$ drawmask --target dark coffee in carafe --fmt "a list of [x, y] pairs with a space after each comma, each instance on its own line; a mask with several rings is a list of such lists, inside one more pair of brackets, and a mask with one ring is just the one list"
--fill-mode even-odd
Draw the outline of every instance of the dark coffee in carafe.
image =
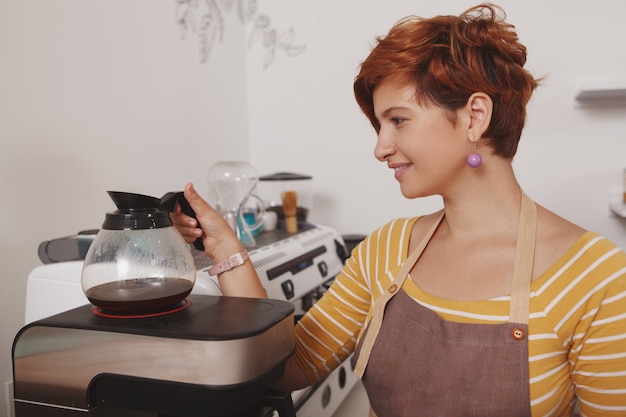
[[166, 311], [177, 307], [192, 290], [193, 284], [188, 279], [174, 278], [138, 278], [119, 281], [115, 281], [95, 286], [87, 290], [85, 294], [91, 303], [98, 306], [99, 310], [105, 313], [117, 315], [140, 315]]

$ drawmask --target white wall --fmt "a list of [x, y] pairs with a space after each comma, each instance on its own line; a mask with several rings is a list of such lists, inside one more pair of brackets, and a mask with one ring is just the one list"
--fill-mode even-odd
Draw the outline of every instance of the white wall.
[[[384, 34], [395, 21], [408, 14], [431, 16], [437, 14], [457, 14], [478, 2], [465, 0], [442, 2], [397, 0], [385, 2], [325, 2], [304, 6], [297, 29], [307, 44], [307, 52], [294, 63], [277, 67], [262, 74], [262, 82], [250, 83], [250, 101], [259, 104], [251, 106], [251, 159], [263, 172], [279, 167], [315, 175], [316, 192], [313, 215], [315, 221], [329, 223], [344, 232], [368, 232], [388, 219], [434, 209], [440, 204], [437, 198], [417, 201], [403, 200], [390, 171], [373, 157], [375, 134], [353, 100], [352, 82], [361, 60], [365, 58], [375, 35]], [[587, 228], [598, 230], [625, 246], [624, 221], [610, 217], [607, 202], [608, 190], [621, 190], [622, 167], [626, 167], [626, 105], [597, 109], [581, 108], [574, 100], [579, 83], [590, 80], [626, 80], [626, 50], [620, 45], [626, 37], [619, 15], [626, 10], [626, 4], [617, 0], [599, 0], [590, 7], [587, 1], [525, 1], [502, 0], [501, 4], [529, 50], [528, 67], [536, 76], [546, 76], [543, 86], [538, 89], [529, 107], [528, 123], [515, 162], [516, 172], [527, 193], [539, 202]], [[262, 105], [272, 96], [272, 106]], [[273, 152], [274, 148], [285, 149], [286, 153]]]
[[[282, 34], [293, 27], [292, 46], [306, 46], [303, 53], [289, 57], [279, 47], [267, 69], [268, 49], [259, 42], [247, 47], [254, 24], [241, 24], [234, 10], [223, 14], [223, 40], [215, 42], [207, 61], [200, 62], [198, 34], [190, 30], [182, 40], [175, 0], [56, 0], [2, 0], [0, 4], [0, 190], [2, 194], [0, 256], [4, 271], [0, 280], [1, 305], [0, 382], [11, 380], [11, 344], [23, 321], [26, 274], [39, 263], [35, 250], [41, 241], [100, 226], [105, 211], [112, 209], [105, 190], [120, 189], [156, 195], [181, 188], [190, 179], [206, 194], [206, 169], [217, 160], [249, 159], [262, 174], [288, 170], [314, 176], [313, 221], [333, 226], [342, 233], [367, 232], [393, 217], [415, 215], [438, 207], [438, 199], [404, 201], [390, 172], [372, 157], [375, 135], [354, 102], [351, 85], [360, 61], [365, 57], [375, 35], [384, 34], [393, 22], [407, 14], [457, 14], [476, 2], [464, 0], [437, 2], [422, 0], [350, 1], [258, 0], [258, 12], [270, 17], [270, 27]], [[522, 185], [533, 199], [583, 226], [601, 232], [626, 248], [625, 221], [608, 215], [607, 195], [610, 190], [620, 191], [622, 170], [626, 165], [626, 107], [587, 108], [577, 106], [574, 97], [579, 83], [586, 80], [623, 79], [626, 66], [625, 31], [621, 22], [626, 6], [621, 0], [575, 1], [501, 1], [529, 51], [529, 70], [548, 77], [530, 104], [528, 124], [514, 164]], [[0, 398], [0, 416], [6, 412], [3, 394]]]
[[11, 349], [13, 338], [23, 323], [26, 276], [38, 263], [37, 246], [42, 240], [74, 234], [80, 230], [100, 227], [106, 211], [114, 209], [105, 190], [119, 189], [159, 196], [169, 191], [180, 190], [189, 179], [203, 185], [208, 166], [220, 159], [248, 158], [247, 113], [245, 90], [245, 54], [242, 28], [233, 12], [224, 16], [224, 41], [214, 46], [210, 65], [200, 63], [198, 37], [190, 32], [183, 41], [176, 19], [176, 3], [172, 1], [137, 0], [60, 0], [56, 1], [20, 0], [2, 0], [0, 6], [0, 186], [2, 206], [0, 220], [0, 263], [4, 269], [0, 281], [1, 313], [0, 360], [0, 381], [2, 388], [0, 415], [5, 414], [4, 383], [11, 380]]

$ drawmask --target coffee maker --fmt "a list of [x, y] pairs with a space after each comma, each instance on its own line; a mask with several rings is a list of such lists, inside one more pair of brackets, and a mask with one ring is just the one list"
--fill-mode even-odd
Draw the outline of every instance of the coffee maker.
[[[294, 305], [288, 301], [189, 294], [195, 278], [195, 268], [183, 240], [173, 228], [162, 202], [182, 197], [180, 193], [169, 193], [161, 199], [126, 193], [109, 193], [119, 209], [107, 214], [103, 226], [88, 250], [82, 272], [82, 287], [86, 297], [84, 305], [28, 324], [19, 331], [13, 343], [14, 400], [16, 417], [126, 416], [131, 417], [234, 417], [262, 416], [268, 408], [276, 410], [281, 417], [296, 417], [290, 393], [275, 392], [272, 387], [283, 373], [287, 359], [294, 353]], [[168, 282], [183, 277], [188, 289], [171, 297]], [[94, 298], [92, 289], [104, 287], [108, 289]]]
[[112, 318], [94, 314], [92, 305], [86, 305], [27, 325], [17, 334], [13, 349], [15, 410], [17, 417], [127, 416], [132, 417], [162, 416], [191, 417], [226, 416], [230, 417], [259, 416], [267, 406], [276, 409], [282, 417], [296, 417], [289, 394], [271, 391], [272, 386], [282, 374], [286, 360], [293, 352], [293, 304], [278, 300], [263, 300], [203, 295], [190, 295], [187, 308], [166, 314], [140, 318]]

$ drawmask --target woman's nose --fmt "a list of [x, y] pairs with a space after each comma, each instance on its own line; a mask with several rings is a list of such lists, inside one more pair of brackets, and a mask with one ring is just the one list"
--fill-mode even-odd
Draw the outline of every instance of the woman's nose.
[[396, 147], [382, 129], [378, 133], [378, 138], [374, 150], [374, 154], [377, 160], [383, 162], [396, 152]]

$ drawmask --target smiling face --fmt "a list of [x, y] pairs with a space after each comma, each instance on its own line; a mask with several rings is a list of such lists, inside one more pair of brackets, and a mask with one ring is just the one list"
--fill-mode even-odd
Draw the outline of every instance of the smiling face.
[[451, 192], [459, 184], [459, 180], [471, 170], [466, 163], [467, 156], [472, 152], [472, 145], [469, 139], [472, 133], [470, 128], [471, 122], [470, 115], [464, 107], [456, 112], [456, 120], [452, 121], [449, 113], [434, 105], [418, 104], [415, 94], [415, 86], [396, 78], [388, 78], [379, 84], [373, 93], [374, 112], [380, 124], [377, 143], [374, 152], [377, 159], [388, 164], [400, 185], [402, 194], [407, 198], [414, 198]]

